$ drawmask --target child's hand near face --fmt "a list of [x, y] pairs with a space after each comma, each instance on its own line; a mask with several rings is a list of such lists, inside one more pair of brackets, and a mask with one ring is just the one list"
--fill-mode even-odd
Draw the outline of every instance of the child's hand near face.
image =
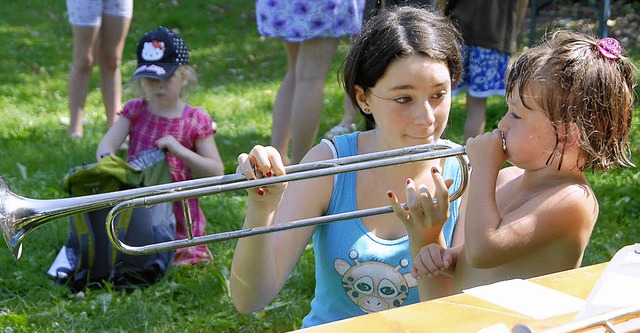
[[499, 170], [507, 160], [506, 149], [506, 142], [503, 141], [501, 133], [499, 129], [496, 129], [491, 132], [485, 133], [472, 138], [467, 139], [466, 146], [466, 152], [471, 165], [477, 168], [482, 165], [492, 165], [494, 170]]

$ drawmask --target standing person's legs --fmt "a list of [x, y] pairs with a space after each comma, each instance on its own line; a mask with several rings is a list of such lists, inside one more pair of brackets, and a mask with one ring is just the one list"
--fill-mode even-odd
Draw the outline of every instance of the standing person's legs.
[[73, 52], [71, 69], [68, 84], [68, 90], [70, 114], [70, 125], [69, 132], [72, 137], [81, 137], [83, 134], [83, 127], [82, 122], [85, 104], [94, 61], [94, 50], [98, 38], [99, 26], [94, 27], [86, 26], [78, 26], [72, 25], [73, 41]]
[[292, 103], [292, 137], [291, 141], [292, 153], [291, 163], [299, 163], [302, 158], [314, 144], [323, 107], [324, 89], [324, 83], [339, 41], [337, 38], [322, 38], [305, 41], [301, 43], [297, 61], [296, 76], [296, 85], [294, 97]]
[[289, 164], [288, 152], [289, 141], [291, 137], [292, 100], [296, 89], [296, 84], [295, 80], [296, 74], [296, 63], [298, 55], [299, 43], [284, 42], [287, 53], [287, 71], [279, 88], [274, 102], [272, 114], [271, 146], [275, 147], [280, 153], [285, 164]]
[[464, 129], [464, 133], [465, 139], [479, 135], [485, 132], [487, 105], [487, 96], [498, 95], [504, 96], [505, 92], [505, 85], [504, 83], [505, 75], [509, 61], [509, 54], [486, 48], [471, 45], [467, 46], [468, 52], [468, 63], [466, 76], [467, 78], [467, 112]]
[[470, 137], [474, 137], [480, 134], [484, 133], [485, 129], [486, 117], [486, 107], [487, 97], [473, 97], [467, 92], [466, 100], [467, 108], [467, 113], [464, 125], [464, 137], [465, 141]]
[[121, 60], [126, 38], [129, 28], [131, 19], [119, 16], [104, 15], [102, 21], [100, 32], [99, 63], [102, 95], [106, 113], [108, 128], [113, 124], [121, 107], [122, 97]]

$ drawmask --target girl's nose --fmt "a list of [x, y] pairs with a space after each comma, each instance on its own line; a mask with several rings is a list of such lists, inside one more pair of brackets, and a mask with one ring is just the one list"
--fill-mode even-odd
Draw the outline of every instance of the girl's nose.
[[498, 124], [498, 129], [502, 131], [502, 132], [506, 132], [508, 129], [509, 125], [509, 121], [510, 117], [508, 111], [503, 117]]
[[418, 107], [415, 113], [414, 118], [416, 123], [424, 125], [432, 125], [435, 121], [435, 111], [432, 105], [426, 99], [421, 105], [421, 107]]

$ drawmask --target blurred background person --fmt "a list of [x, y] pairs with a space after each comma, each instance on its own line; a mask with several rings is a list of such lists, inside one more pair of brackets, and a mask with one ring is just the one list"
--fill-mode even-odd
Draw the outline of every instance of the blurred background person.
[[445, 14], [449, 16], [459, 28], [463, 35], [465, 46], [463, 53], [464, 68], [462, 82], [454, 89], [454, 94], [467, 90], [466, 101], [467, 111], [464, 128], [464, 138], [474, 137], [485, 132], [487, 97], [494, 95], [505, 96], [505, 90], [504, 79], [510, 56], [516, 52], [517, 38], [520, 26], [525, 14], [528, 0], [447, 0], [444, 7]]
[[113, 124], [120, 109], [122, 96], [121, 71], [121, 60], [127, 34], [129, 29], [133, 11], [133, 0], [66, 0], [67, 9], [73, 36], [73, 52], [71, 68], [68, 83], [70, 118], [69, 134], [73, 137], [83, 137], [83, 115], [93, 67], [96, 60], [99, 64], [100, 72], [100, 84], [103, 101], [105, 108], [108, 128]]
[[[312, 0], [302, 1], [280, 0], [256, 0], [256, 15], [258, 31], [262, 36], [283, 39], [287, 55], [287, 70], [279, 89], [273, 106], [271, 146], [280, 151], [285, 164], [294, 164], [299, 162], [315, 142], [323, 105], [325, 79], [332, 62], [340, 37], [358, 33], [362, 24], [362, 14], [365, 0]], [[291, 159], [287, 156], [291, 144]]]

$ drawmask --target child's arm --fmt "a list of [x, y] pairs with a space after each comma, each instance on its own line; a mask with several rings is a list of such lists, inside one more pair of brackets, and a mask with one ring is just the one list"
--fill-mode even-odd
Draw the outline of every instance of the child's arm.
[[[527, 173], [551, 172], [535, 179], [538, 181], [528, 183], [522, 180], [527, 174], [514, 167], [500, 170], [506, 159], [498, 130], [468, 140], [466, 148], [473, 170], [468, 190], [469, 194], [466, 211], [464, 248], [465, 258], [471, 266], [478, 268], [491, 268], [513, 261], [549, 245], [553, 242], [563, 242], [562, 251], [555, 251], [551, 260], [569, 262], [579, 260], [597, 215], [597, 203], [587, 183], [581, 184], [579, 178], [569, 178], [552, 168], [531, 171]], [[501, 216], [496, 197], [496, 189], [498, 185], [508, 192], [508, 201], [501, 205], [505, 213]], [[540, 264], [553, 265], [549, 262]]]
[[196, 140], [195, 145], [196, 150], [193, 151], [185, 147], [172, 136], [168, 135], [155, 142], [159, 148], [167, 149], [170, 153], [184, 162], [192, 171], [196, 175], [200, 177], [218, 176], [224, 174], [224, 167], [222, 163], [221, 158], [214, 140], [213, 134]]
[[109, 129], [99, 144], [96, 150], [96, 160], [100, 160], [107, 155], [112, 155], [116, 152], [126, 139], [129, 132], [130, 124], [130, 120], [124, 116], [120, 116], [116, 121]]

